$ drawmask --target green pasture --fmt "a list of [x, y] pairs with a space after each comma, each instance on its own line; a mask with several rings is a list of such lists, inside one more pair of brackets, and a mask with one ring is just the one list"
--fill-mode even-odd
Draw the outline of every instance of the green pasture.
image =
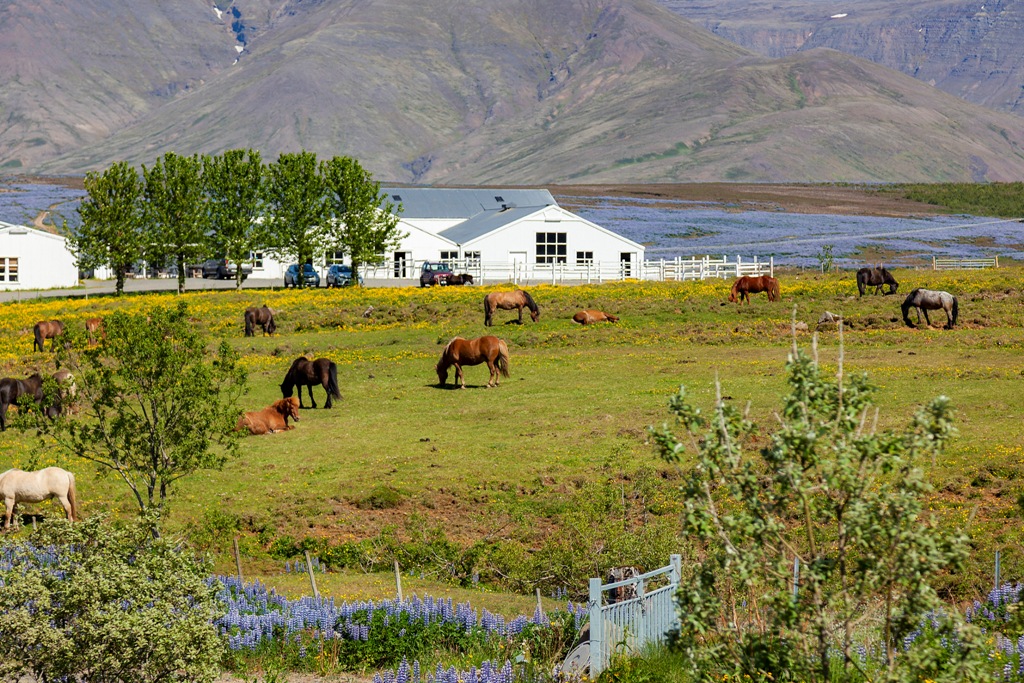
[[[858, 298], [852, 272], [826, 276], [781, 271], [782, 303], [771, 304], [760, 294], [749, 307], [726, 303], [729, 281], [530, 287], [542, 311], [538, 323], [510, 324], [515, 313], [498, 312], [494, 327], [483, 327], [482, 298], [493, 287], [270, 292], [206, 292], [185, 295], [198, 325], [232, 342], [250, 369], [249, 390], [240, 409], [258, 409], [280, 397], [278, 386], [291, 360], [302, 353], [336, 360], [343, 399], [331, 410], [306, 410], [294, 431], [244, 439], [240, 456], [220, 471], [203, 471], [181, 481], [174, 492], [168, 528], [213, 551], [218, 571], [234, 571], [230, 537], [239, 535], [245, 572], [294, 593], [308, 592], [304, 577], [283, 573], [283, 563], [267, 555], [276, 538], [319, 538], [335, 543], [394, 536], [439, 535], [466, 546], [485, 539], [516, 544], [525, 556], [555, 541], [582, 555], [594, 553], [593, 572], [614, 559], [589, 532], [598, 521], [581, 513], [603, 495], [603, 515], [631, 532], [648, 525], [675, 526], [677, 471], [659, 461], [646, 438], [646, 427], [666, 421], [668, 396], [683, 384], [698, 405], [712, 407], [718, 382], [725, 400], [746, 406], [767, 435], [785, 388], [785, 360], [792, 346], [791, 315], [808, 325], [795, 340], [810, 353], [813, 332], [823, 311], [845, 316], [843, 373], [867, 373], [876, 386], [881, 427], [907, 424], [916, 406], [941, 393], [952, 398], [960, 434], [933, 471], [933, 507], [948, 524], [967, 527], [975, 540], [972, 573], [949, 582], [953, 598], [970, 599], [990, 585], [993, 552], [1003, 550], [1003, 578], [1018, 578], [1024, 569], [1017, 499], [1024, 491], [1024, 355], [1021, 268], [982, 272], [895, 271], [901, 294]], [[0, 304], [0, 351], [8, 351], [4, 376], [54, 369], [47, 354], [31, 353], [30, 320], [54, 317], [79, 320], [123, 306], [137, 309], [174, 302], [174, 294]], [[75, 472], [84, 515], [106, 510], [125, 515], [135, 506], [122, 483], [87, 464], [53, 452], [32, 435], [10, 430], [0, 435], [0, 467], [58, 464]], [[473, 336], [499, 335], [510, 345], [511, 377], [488, 390], [486, 366], [468, 367], [466, 390], [439, 389], [433, 366], [451, 336]], [[933, 329], [906, 329], [899, 317], [903, 295], [918, 286], [948, 290], [960, 298], [960, 325], [948, 332], [942, 311], [932, 314]], [[394, 576], [351, 571], [324, 575], [322, 593], [375, 598], [394, 593]], [[241, 310], [265, 301], [280, 314], [278, 336], [243, 338]], [[817, 352], [822, 365], [838, 369], [840, 336], [833, 325], [818, 332]], [[583, 306], [615, 313], [622, 322], [582, 328], [569, 320]], [[429, 572], [406, 591], [444, 591]], [[530, 598], [513, 598], [499, 609], [532, 609]], [[60, 510], [48, 503], [36, 509], [51, 516]], [[323, 389], [313, 391], [322, 407]]]

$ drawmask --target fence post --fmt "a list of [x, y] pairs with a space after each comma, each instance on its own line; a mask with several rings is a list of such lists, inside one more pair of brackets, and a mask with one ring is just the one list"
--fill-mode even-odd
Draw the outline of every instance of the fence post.
[[236, 535], [233, 540], [234, 558], [235, 556], [237, 575], [240, 583], [243, 583], [243, 578], [240, 560], [240, 555], [239, 551], [238, 538]]
[[936, 258], [933, 254], [932, 261], [932, 267], [933, 271], [937, 270], [936, 263]]
[[774, 278], [774, 256], [770, 256], [770, 276]]
[[601, 606], [602, 596], [602, 580], [598, 578], [591, 578], [589, 582], [589, 604], [590, 644], [590, 677], [593, 681], [603, 669], [604, 663], [603, 622]]
[[304, 551], [306, 563], [307, 572], [310, 580], [314, 599], [318, 601], [320, 600], [319, 594], [314, 574], [310, 555], [308, 550]]
[[397, 557], [394, 560], [394, 568], [396, 584], [397, 597], [399, 602], [404, 602], [402, 587], [401, 582], [401, 577], [399, 563]]
[[793, 575], [793, 597], [795, 603], [798, 599], [799, 573], [799, 558], [794, 556]]
[[1000, 583], [1000, 551], [996, 549], [995, 554], [995, 576], [994, 581], [995, 589], [998, 590]]

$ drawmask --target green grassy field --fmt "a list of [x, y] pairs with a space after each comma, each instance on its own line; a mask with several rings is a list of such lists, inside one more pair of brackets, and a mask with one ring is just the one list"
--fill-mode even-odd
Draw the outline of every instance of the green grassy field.
[[[1003, 578], [1017, 578], [1024, 570], [1017, 498], [1024, 490], [1024, 409], [1018, 396], [1024, 377], [1024, 320], [1019, 267], [985, 272], [895, 271], [901, 295], [857, 298], [853, 272], [824, 276], [803, 272], [779, 273], [783, 302], [770, 305], [761, 294], [749, 307], [726, 303], [729, 281], [530, 287], [542, 310], [539, 323], [508, 324], [514, 315], [498, 312], [494, 328], [483, 327], [483, 288], [209, 292], [184, 295], [194, 316], [213, 338], [227, 337], [240, 352], [251, 376], [241, 409], [262, 408], [280, 396], [278, 385], [296, 355], [327, 356], [337, 362], [343, 399], [331, 410], [305, 410], [295, 431], [243, 439], [241, 456], [219, 471], [204, 471], [181, 481], [174, 492], [168, 529], [213, 550], [219, 571], [231, 571], [230, 538], [240, 535], [247, 575], [262, 577], [288, 592], [306, 590], [305, 583], [268, 555], [276, 538], [317, 538], [335, 544], [368, 539], [387, 555], [386, 539], [444, 538], [464, 548], [483, 541], [520, 557], [575, 558], [572, 570], [553, 566], [546, 588], [630, 559], [631, 548], [649, 547], [644, 531], [661, 539], [677, 527], [676, 471], [660, 462], [646, 439], [646, 427], [667, 420], [667, 397], [683, 383], [698, 405], [712, 406], [716, 376], [730, 401], [751, 405], [751, 414], [768, 431], [785, 388], [784, 362], [792, 344], [790, 320], [793, 313], [812, 330], [797, 333], [797, 342], [806, 349], [823, 310], [845, 316], [845, 373], [866, 372], [876, 386], [882, 426], [905, 425], [916, 406], [941, 393], [952, 397], [960, 435], [933, 472], [933, 507], [948, 524], [968, 525], [975, 542], [970, 575], [950, 578], [951, 597], [968, 600], [990, 585], [993, 552], [1003, 550]], [[5, 377], [54, 368], [48, 354], [30, 353], [32, 322], [59, 317], [72, 324], [120, 307], [136, 310], [176, 302], [176, 295], [3, 303], [0, 319], [0, 359]], [[89, 464], [41, 450], [36, 438], [10, 430], [0, 435], [0, 467], [58, 464], [76, 473], [84, 513], [129, 513], [134, 504], [118, 480], [99, 476]], [[476, 337], [490, 332], [508, 340], [512, 377], [488, 390], [486, 366], [467, 368], [467, 390], [440, 389], [433, 369], [442, 347], [452, 336]], [[933, 329], [907, 329], [899, 318], [902, 295], [917, 286], [948, 290], [960, 297], [960, 324], [952, 331], [938, 329], [944, 314], [932, 315]], [[361, 575], [358, 568], [324, 578], [330, 595], [379, 598], [394, 592], [393, 575]], [[278, 336], [243, 338], [241, 313], [245, 306], [265, 303], [279, 312]], [[584, 328], [570, 322], [573, 313], [584, 306], [617, 314], [622, 322]], [[835, 326], [819, 332], [820, 363], [835, 368], [839, 346]], [[440, 563], [412, 589], [442, 594], [448, 573]], [[500, 598], [471, 589], [504, 611], [530, 609], [530, 598]], [[511, 585], [485, 570], [491, 585]], [[49, 503], [39, 507], [44, 514], [58, 514]], [[635, 545], [617, 539], [633, 534]]]

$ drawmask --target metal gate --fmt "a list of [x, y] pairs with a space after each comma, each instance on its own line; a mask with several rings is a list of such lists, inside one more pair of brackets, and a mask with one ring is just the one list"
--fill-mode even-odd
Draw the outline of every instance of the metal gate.
[[[668, 566], [625, 580], [604, 584], [600, 578], [591, 578], [589, 584], [590, 678], [595, 680], [599, 673], [607, 667], [613, 654], [626, 654], [638, 651], [649, 643], [663, 641], [668, 633], [679, 625], [674, 598], [681, 577], [681, 555], [673, 554]], [[628, 596], [617, 601], [609, 596], [614, 592]]]

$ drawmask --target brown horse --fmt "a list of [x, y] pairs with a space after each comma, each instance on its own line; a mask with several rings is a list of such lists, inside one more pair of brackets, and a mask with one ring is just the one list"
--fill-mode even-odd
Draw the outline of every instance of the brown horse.
[[98, 333], [102, 338], [106, 338], [104, 323], [103, 319], [97, 317], [85, 320], [85, 327], [89, 344], [93, 346], [96, 342], [96, 334]]
[[46, 407], [45, 413], [47, 417], [54, 418], [63, 412], [73, 413], [75, 408], [75, 402], [77, 394], [77, 387], [73, 374], [66, 369], [59, 369], [51, 375], [56, 384], [57, 393], [54, 399], [50, 405]]
[[751, 276], [743, 276], [737, 279], [733, 284], [729, 298], [729, 302], [741, 302], [745, 299], [749, 305], [750, 300], [749, 293], [755, 293], [766, 292], [769, 301], [774, 302], [780, 300], [780, 293], [778, 280], [772, 277], [766, 275], [757, 277]]
[[12, 378], [6, 378], [0, 379], [0, 431], [6, 430], [6, 417], [9, 406], [16, 405], [20, 397], [26, 395], [31, 396], [38, 405], [43, 403], [43, 380], [40, 374], [36, 373], [23, 380]]
[[56, 338], [64, 333], [64, 326], [62, 322], [58, 320], [52, 320], [50, 321], [40, 321], [35, 324], [33, 329], [34, 337], [33, 351], [44, 352], [44, 341], [51, 338], [51, 352], [56, 342]]
[[313, 396], [312, 387], [316, 385], [322, 385], [327, 394], [326, 408], [332, 408], [332, 398], [341, 398], [337, 375], [337, 364], [326, 358], [321, 358], [311, 361], [304, 356], [299, 356], [292, 364], [280, 386], [284, 398], [291, 398], [294, 387], [298, 386], [298, 395], [299, 407], [303, 409], [301, 387], [307, 386], [312, 408], [316, 409], [317, 405]]
[[235, 431], [246, 429], [253, 435], [259, 435], [294, 429], [294, 425], [287, 424], [289, 418], [297, 422], [300, 420], [299, 413], [299, 400], [293, 396], [275, 401], [271, 406], [260, 411], [247, 412], [238, 420]]
[[435, 368], [441, 388], [447, 385], [448, 368], [454, 365], [456, 370], [455, 383], [461, 388], [466, 388], [462, 365], [476, 365], [486, 362], [490, 372], [487, 388], [499, 386], [499, 373], [509, 378], [509, 355], [506, 343], [495, 336], [485, 336], [470, 340], [455, 336], [446, 346]]
[[613, 315], [607, 314], [601, 311], [591, 309], [579, 310], [573, 317], [572, 321], [579, 324], [586, 325], [602, 321], [618, 322], [619, 318]]
[[447, 281], [447, 285], [469, 285], [474, 284], [473, 276], [469, 274], [464, 273], [450, 276]]
[[276, 330], [276, 324], [274, 320], [273, 311], [265, 305], [262, 307], [250, 307], [246, 309], [244, 314], [245, 336], [250, 337], [254, 336], [254, 330], [256, 325], [261, 326], [264, 335], [272, 335]]
[[522, 325], [522, 313], [524, 306], [530, 310], [531, 319], [535, 322], [539, 319], [539, 308], [529, 293], [522, 290], [516, 290], [511, 292], [493, 292], [486, 295], [484, 301], [485, 319], [484, 326], [492, 326], [492, 314], [497, 309], [509, 310], [518, 309], [518, 323]]

